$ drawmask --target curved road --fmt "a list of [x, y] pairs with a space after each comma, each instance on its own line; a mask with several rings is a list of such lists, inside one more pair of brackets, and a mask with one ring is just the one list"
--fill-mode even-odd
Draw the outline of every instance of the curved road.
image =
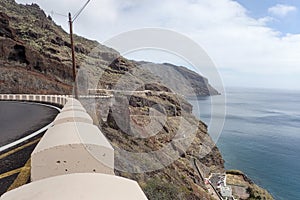
[[30, 155], [46, 130], [48, 126], [54, 119], [57, 115], [59, 111], [54, 107], [35, 103], [4, 101], [0, 101], [0, 196], [7, 191], [18, 187], [27, 183], [30, 179]]
[[46, 126], [52, 122], [59, 112], [56, 109], [38, 104], [30, 103], [20, 102], [0, 101], [0, 147], [6, 145], [30, 134]]

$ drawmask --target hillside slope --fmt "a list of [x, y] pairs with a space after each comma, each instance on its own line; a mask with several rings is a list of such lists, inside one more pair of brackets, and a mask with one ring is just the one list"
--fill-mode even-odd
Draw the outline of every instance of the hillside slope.
[[[18, 5], [12, 0], [2, 0], [0, 3], [0, 49], [1, 47], [0, 58], [1, 71], [0, 78], [0, 92], [4, 93], [8, 92], [13, 93], [32, 93], [54, 94], [56, 93], [63, 94], [72, 92], [72, 81], [71, 56], [69, 36], [61, 27], [56, 25], [36, 4], [30, 5]], [[152, 70], [143, 69], [138, 62], [129, 61], [124, 58], [120, 57], [119, 53], [110, 48], [104, 46], [95, 41], [91, 41], [75, 35], [75, 45], [77, 66], [87, 73], [90, 88], [99, 88], [112, 89], [120, 78], [120, 70], [124, 73], [130, 74], [127, 77], [122, 76], [122, 81], [131, 89], [139, 88], [149, 81], [153, 82], [162, 83], [162, 78], [156, 74], [164, 74], [161, 65], [151, 63]], [[174, 66], [174, 70], [183, 69], [180, 73], [185, 77], [187, 84], [183, 86], [177, 92], [187, 96], [187, 88], [192, 85], [194, 96], [202, 96], [214, 95], [218, 93], [208, 84], [208, 80], [197, 74], [182, 67], [181, 68]], [[134, 69], [134, 73], [126, 68], [122, 68], [122, 65], [130, 66], [129, 68]], [[156, 73], [158, 69], [162, 73]], [[109, 65], [113, 66], [108, 69]]]
[[[114, 97], [111, 102], [104, 100], [91, 102], [82, 98], [81, 100], [116, 150], [115, 158], [116, 174], [136, 180], [142, 187], [150, 199], [212, 199], [204, 184], [203, 177], [207, 177], [211, 172], [225, 172], [222, 156], [207, 132], [207, 126], [192, 115], [192, 107], [183, 97], [192, 94], [198, 96], [218, 94], [208, 83], [206, 79], [182, 67], [172, 66], [168, 64], [163, 66], [171, 67], [181, 75], [177, 80], [183, 77], [187, 80], [191, 80], [187, 86], [173, 87], [172, 78], [165, 82], [166, 77], [160, 77], [159, 74], [166, 74], [169, 69], [159, 65], [150, 63], [151, 68], [145, 68], [138, 62], [128, 60], [120, 56], [118, 52], [102, 45], [95, 41], [91, 41], [75, 35], [76, 56], [79, 78], [78, 78], [80, 93], [84, 94], [88, 93], [87, 89], [103, 89], [113, 91]], [[71, 54], [68, 34], [41, 10], [38, 5], [20, 5], [11, 0], [0, 0], [0, 93], [29, 93], [52, 94], [72, 94], [72, 83]], [[149, 153], [157, 151], [160, 153], [154, 155], [154, 160], [142, 157], [124, 157], [122, 151], [138, 153]], [[133, 93], [123, 93], [118, 91], [138, 91]], [[197, 169], [198, 165], [201, 169], [200, 175]], [[166, 147], [166, 151], [158, 151]]]

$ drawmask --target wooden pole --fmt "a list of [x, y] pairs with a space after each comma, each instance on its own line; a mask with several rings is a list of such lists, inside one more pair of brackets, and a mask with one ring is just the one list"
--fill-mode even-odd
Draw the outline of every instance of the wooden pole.
[[73, 74], [74, 88], [75, 98], [78, 99], [78, 92], [76, 76], [76, 67], [75, 50], [73, 36], [73, 24], [72, 20], [71, 13], [69, 13], [69, 18], [70, 34], [71, 45], [72, 55], [72, 60]]

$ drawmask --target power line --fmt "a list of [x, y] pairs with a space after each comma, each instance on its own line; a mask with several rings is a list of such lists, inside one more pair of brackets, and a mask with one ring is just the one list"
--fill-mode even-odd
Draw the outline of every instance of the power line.
[[[90, 2], [92, 0], [88, 0], [83, 6], [83, 7], [78, 10], [74, 16], [72, 22], [74, 22], [79, 16], [86, 7]], [[56, 12], [53, 10], [49, 11], [48, 9], [46, 12], [53, 16], [54, 15], [60, 16], [63, 17], [68, 17], [68, 15], [63, 14]]]
[[88, 0], [80, 10], [75, 14], [73, 19], [72, 22], [74, 22], [86, 7], [89, 3], [91, 0]]
[[70, 12], [68, 17], [69, 17], [70, 35], [71, 44], [72, 56], [72, 62], [73, 74], [74, 84], [75, 94], [75, 98], [78, 99], [78, 88], [76, 76], [77, 71], [76, 69], [76, 65], [75, 50], [73, 36], [73, 23], [78, 17], [86, 7], [89, 3], [92, 0], [88, 0], [80, 10], [75, 14], [73, 20], [71, 14]]
[[67, 17], [69, 16], [59, 13], [56, 12], [52, 10], [50, 11], [46, 11], [46, 12], [51, 14], [52, 16], [55, 15], [62, 16], [63, 17]]

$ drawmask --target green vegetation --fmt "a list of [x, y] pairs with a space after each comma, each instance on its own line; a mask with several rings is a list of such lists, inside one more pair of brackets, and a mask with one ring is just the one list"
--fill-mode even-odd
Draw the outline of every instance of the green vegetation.
[[168, 200], [173, 199], [171, 200], [190, 199], [194, 199], [194, 197], [189, 189], [183, 186], [179, 187], [174, 184], [168, 182], [164, 182], [164, 181], [158, 178], [153, 178], [148, 181], [142, 187], [148, 199], [155, 200]]
[[143, 189], [148, 199], [155, 200], [168, 200], [172, 199], [173, 200], [180, 199], [178, 192], [180, 192], [180, 189], [170, 183], [163, 182], [163, 181], [157, 178], [153, 178], [148, 181]]
[[249, 196], [248, 200], [273, 200], [273, 197], [265, 190], [255, 185], [251, 186], [247, 188], [247, 192], [248, 192], [250, 196]]

